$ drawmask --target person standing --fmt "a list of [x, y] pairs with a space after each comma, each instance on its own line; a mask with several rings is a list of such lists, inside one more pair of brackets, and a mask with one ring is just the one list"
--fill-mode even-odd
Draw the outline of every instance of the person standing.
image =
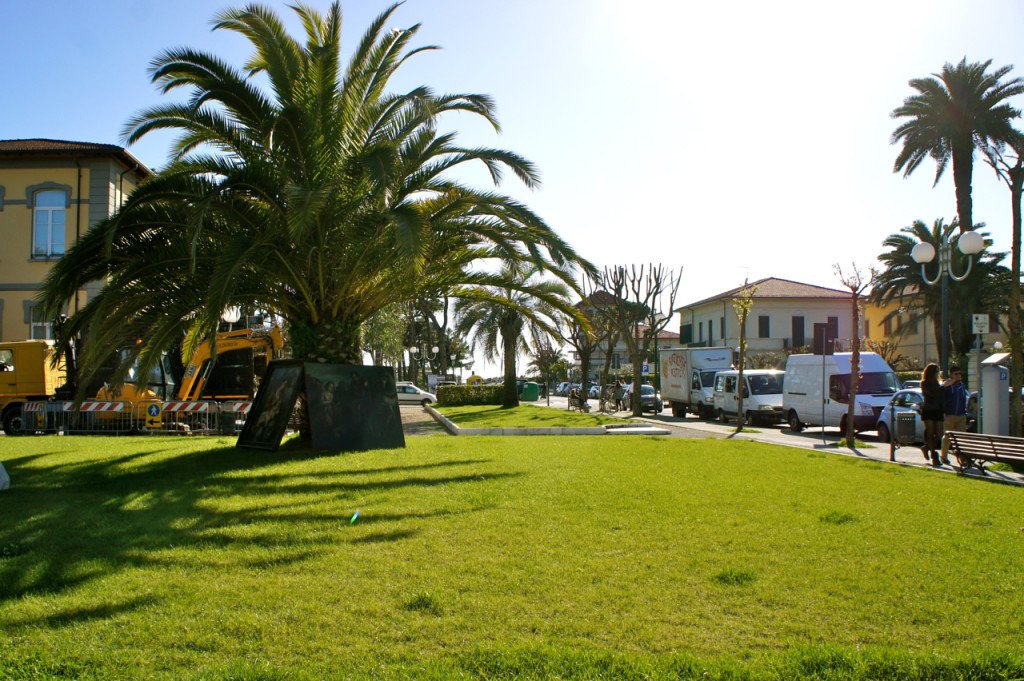
[[[950, 368], [950, 375], [943, 383], [944, 432], [955, 431], [962, 432], [966, 431], [966, 410], [968, 395], [966, 387], [962, 381], [962, 370], [953, 364]], [[948, 452], [948, 440], [944, 438], [942, 443], [941, 456], [943, 464], [949, 465]]]
[[621, 381], [617, 379], [614, 386], [612, 396], [615, 406], [616, 411], [619, 411], [623, 410], [623, 405], [624, 389]]
[[939, 380], [939, 366], [932, 363], [927, 365], [923, 372], [921, 382], [921, 389], [924, 399], [921, 412], [921, 417], [924, 424], [924, 444], [921, 449], [925, 459], [931, 462], [935, 467], [940, 465], [939, 453], [944, 431], [944, 389]]

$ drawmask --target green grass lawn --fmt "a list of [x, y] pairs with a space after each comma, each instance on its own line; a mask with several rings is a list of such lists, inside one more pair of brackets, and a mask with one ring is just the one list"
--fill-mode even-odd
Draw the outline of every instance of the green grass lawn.
[[627, 423], [622, 419], [598, 413], [594, 412], [590, 413], [530, 405], [523, 405], [513, 408], [503, 408], [499, 406], [479, 405], [452, 407], [439, 407], [438, 410], [460, 427], [475, 428], [519, 428], [580, 427], [594, 427], [606, 424], [622, 424]]
[[14, 482], [0, 497], [0, 678], [165, 679], [477, 678], [964, 679], [1019, 678], [1024, 674], [1024, 490], [923, 470], [743, 441], [634, 438], [409, 438], [408, 449], [331, 456], [301, 451], [262, 452], [235, 449], [227, 438], [0, 437], [0, 455]]

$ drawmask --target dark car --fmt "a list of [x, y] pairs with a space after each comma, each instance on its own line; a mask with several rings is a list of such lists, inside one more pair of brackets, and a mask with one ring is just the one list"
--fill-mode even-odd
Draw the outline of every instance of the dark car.
[[[645, 384], [640, 386], [640, 397], [641, 411], [650, 411], [656, 414], [660, 413], [663, 409], [663, 401], [661, 395], [652, 385]], [[627, 409], [631, 409], [632, 391], [632, 384], [627, 385], [623, 399]]]

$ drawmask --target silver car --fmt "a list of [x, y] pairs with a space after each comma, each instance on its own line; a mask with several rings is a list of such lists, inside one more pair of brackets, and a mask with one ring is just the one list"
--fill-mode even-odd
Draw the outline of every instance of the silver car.
[[924, 442], [924, 427], [921, 412], [924, 400], [923, 395], [919, 389], [903, 389], [895, 393], [889, 403], [884, 406], [878, 416], [876, 428], [880, 442], [889, 442], [894, 430], [891, 420], [891, 412], [897, 414], [907, 412], [915, 413], [915, 442]]

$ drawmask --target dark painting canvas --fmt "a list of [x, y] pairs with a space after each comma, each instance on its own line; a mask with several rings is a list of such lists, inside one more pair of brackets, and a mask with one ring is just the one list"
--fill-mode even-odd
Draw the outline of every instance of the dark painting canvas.
[[244, 425], [236, 446], [261, 449], [276, 450], [280, 444], [299, 393], [303, 386], [304, 362], [291, 360], [277, 360], [271, 362], [261, 383], [250, 413]]
[[305, 384], [314, 448], [350, 451], [391, 448], [400, 448], [405, 446], [400, 413], [397, 400], [394, 373], [392, 367], [305, 363]]

